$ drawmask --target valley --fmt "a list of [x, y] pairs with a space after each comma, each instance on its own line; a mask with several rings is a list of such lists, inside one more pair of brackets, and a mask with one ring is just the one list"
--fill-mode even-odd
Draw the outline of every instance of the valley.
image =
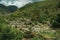
[[46, 0], [44, 1], [37, 2], [31, 3], [30, 3], [20, 8], [18, 8], [15, 6], [9, 5], [11, 6], [5, 6], [1, 4], [0, 5], [0, 14], [2, 14], [2, 16], [0, 16], [0, 27], [1, 25], [0, 30], [0, 38], [1, 36], [0, 40], [60, 40], [60, 8], [59, 3], [60, 5], [60, 0]]

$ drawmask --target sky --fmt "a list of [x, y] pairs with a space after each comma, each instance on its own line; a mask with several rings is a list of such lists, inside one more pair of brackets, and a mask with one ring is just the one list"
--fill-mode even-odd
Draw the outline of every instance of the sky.
[[3, 4], [7, 6], [12, 5], [14, 5], [20, 8], [21, 7], [27, 4], [27, 3], [31, 3], [39, 1], [42, 1], [40, 0], [0, 0], [0, 4]]

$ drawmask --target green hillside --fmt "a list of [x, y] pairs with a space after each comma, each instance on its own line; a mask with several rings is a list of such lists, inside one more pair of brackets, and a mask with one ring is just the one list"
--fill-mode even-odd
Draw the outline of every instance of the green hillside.
[[7, 7], [1, 4], [0, 5], [0, 15], [4, 14], [9, 13], [8, 9], [6, 8]]
[[[59, 3], [60, 5], [60, 0], [47, 0], [45, 1], [38, 2], [32, 3], [30, 3], [21, 8], [14, 12], [10, 14], [3, 16], [0, 17], [0, 25], [1, 27], [0, 28], [1, 32], [0, 33], [4, 33], [0, 35], [2, 36], [0, 36], [1, 38], [0, 39], [2, 40], [60, 40], [60, 7]], [[2, 9], [1, 8], [1, 10], [2, 10]], [[2, 12], [1, 11], [1, 13], [2, 13]], [[4, 13], [5, 13], [5, 12], [4, 11]], [[8, 30], [8, 31], [7, 32], [7, 30]], [[7, 33], [7, 34], [6, 35], [6, 33]], [[9, 36], [8, 37], [8, 35], [9, 35]], [[9, 39], [9, 38], [10, 38], [11, 39]]]
[[4, 14], [3, 15], [10, 13], [11, 13], [17, 10], [18, 8], [15, 6], [9, 5], [11, 6], [6, 6], [2, 4], [0, 4], [0, 15]]
[[[59, 0], [55, 1], [57, 0], [51, 1], [53, 0], [50, 1], [45, 1], [34, 3], [27, 4], [27, 5], [21, 8], [17, 11], [10, 15], [9, 15], [8, 19], [11, 20], [9, 19], [13, 20], [16, 20], [20, 18], [24, 18], [31, 19], [31, 21], [35, 22], [39, 22], [44, 24], [47, 23], [48, 20], [51, 24], [53, 24], [53, 20], [57, 21], [55, 20], [57, 16], [58, 18], [58, 14], [60, 14], [59, 10], [60, 12], [59, 8], [60, 10], [59, 5]], [[10, 17], [11, 18], [9, 18], [9, 17]]]

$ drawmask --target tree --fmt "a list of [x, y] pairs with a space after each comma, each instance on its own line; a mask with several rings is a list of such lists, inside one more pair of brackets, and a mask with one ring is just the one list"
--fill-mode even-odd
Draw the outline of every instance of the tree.
[[8, 26], [6, 25], [8, 24], [1, 24], [0, 27], [0, 40], [21, 40], [23, 38], [23, 34], [20, 30], [14, 29], [16, 28], [13, 29]]
[[60, 14], [57, 14], [57, 16], [52, 22], [52, 27], [55, 28], [60, 28]]

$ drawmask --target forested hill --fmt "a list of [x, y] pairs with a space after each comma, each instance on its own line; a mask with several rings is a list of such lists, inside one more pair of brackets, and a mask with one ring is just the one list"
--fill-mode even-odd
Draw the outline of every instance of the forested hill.
[[[27, 5], [21, 8], [19, 10], [13, 13], [13, 14], [9, 15], [10, 18], [11, 18], [11, 20], [17, 19], [16, 18], [21, 18], [22, 16], [23, 18], [28, 18], [31, 19], [32, 21], [35, 21], [35, 22], [37, 21], [41, 23], [46, 23], [48, 20], [51, 24], [52, 20], [55, 20], [58, 14], [60, 14], [59, 10], [60, 11], [59, 9], [60, 9], [59, 3], [60, 4], [60, 1], [59, 0], [47, 0], [47, 1], [42, 1], [42, 2], [35, 2], [35, 3], [30, 3], [30, 4], [28, 4]], [[13, 19], [13, 18], [15, 18]]]
[[9, 11], [5, 8], [7, 7], [1, 4], [0, 5], [0, 15], [3, 14], [9, 13]]
[[2, 14], [6, 14], [11, 13], [17, 10], [18, 8], [17, 7], [12, 5], [8, 6], [6, 6], [2, 4], [0, 4], [0, 16]]
[[[1, 37], [0, 35], [1, 38], [0, 39], [3, 40], [26, 40], [24, 39], [31, 40], [60, 40], [60, 0], [48, 0], [39, 2], [31, 3], [30, 3], [21, 8], [14, 12], [8, 15], [2, 16], [0, 18], [0, 27], [1, 25], [0, 29]], [[9, 7], [8, 9], [10, 10]], [[8, 37], [8, 35], [9, 35], [9, 36]]]

